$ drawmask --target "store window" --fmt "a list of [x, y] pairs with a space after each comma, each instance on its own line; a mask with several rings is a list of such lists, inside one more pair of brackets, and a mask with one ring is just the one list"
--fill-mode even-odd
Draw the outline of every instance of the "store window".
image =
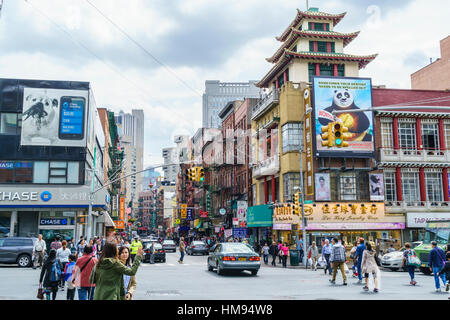
[[24, 183], [32, 183], [33, 171], [33, 163], [26, 161], [0, 161], [0, 183], [6, 183], [4, 184], [13, 183], [19, 184]]
[[300, 122], [296, 123], [288, 123], [282, 126], [282, 152], [295, 151], [299, 151], [303, 143], [302, 142], [303, 133], [302, 132], [302, 127]]
[[385, 192], [385, 200], [388, 201], [397, 201], [396, 194], [396, 187], [395, 172], [386, 172], [385, 170], [384, 174]]
[[442, 186], [442, 172], [439, 170], [432, 170], [434, 171], [428, 170], [430, 171], [425, 171], [425, 180], [427, 197], [427, 201], [434, 203], [443, 201]]
[[420, 202], [419, 180], [419, 172], [417, 171], [402, 171], [401, 175], [402, 177], [402, 186], [403, 200], [409, 204], [413, 204], [418, 202], [419, 200]]

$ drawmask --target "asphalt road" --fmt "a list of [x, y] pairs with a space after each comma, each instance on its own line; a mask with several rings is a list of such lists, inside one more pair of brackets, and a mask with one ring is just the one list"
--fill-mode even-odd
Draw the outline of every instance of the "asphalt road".
[[[342, 278], [339, 272], [335, 286], [329, 282], [329, 276], [324, 274], [322, 269], [315, 271], [296, 268], [284, 268], [267, 266], [263, 264], [257, 276], [252, 276], [249, 272], [229, 273], [219, 277], [216, 272], [207, 271], [206, 262], [207, 256], [185, 256], [185, 264], [178, 264], [179, 252], [167, 254], [167, 263], [142, 264], [137, 273], [137, 288], [134, 296], [136, 300], [236, 300], [313, 300], [346, 299], [355, 300], [368, 299], [391, 300], [447, 300], [449, 293], [444, 290], [441, 294], [435, 292], [433, 277], [417, 273], [416, 277], [417, 285], [413, 287], [409, 283], [408, 273], [404, 272], [380, 271], [380, 292], [375, 294], [372, 290], [364, 293], [361, 285], [355, 285], [356, 280], [350, 276], [347, 287], [342, 285]], [[34, 270], [30, 268], [19, 268], [15, 266], [0, 265], [0, 300], [36, 300], [40, 270]], [[66, 296], [66, 291], [58, 291], [57, 300], [64, 300]]]

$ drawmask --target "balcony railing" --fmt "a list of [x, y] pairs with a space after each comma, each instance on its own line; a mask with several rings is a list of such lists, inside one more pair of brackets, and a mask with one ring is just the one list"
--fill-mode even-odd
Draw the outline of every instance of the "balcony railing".
[[402, 149], [380, 148], [380, 158], [381, 162], [393, 162], [391, 161], [400, 162], [450, 162], [450, 150], [432, 150]]
[[253, 168], [253, 177], [257, 178], [261, 176], [264, 176], [273, 175], [279, 172], [280, 168], [279, 157], [279, 155], [277, 154], [257, 163]]
[[387, 211], [391, 213], [407, 211], [411, 212], [414, 211], [448, 211], [450, 208], [450, 201], [385, 201], [385, 205], [387, 209]]
[[250, 120], [254, 120], [256, 119], [261, 115], [270, 107], [275, 103], [279, 103], [279, 93], [277, 89], [272, 89], [269, 93], [260, 99], [257, 104], [253, 107], [252, 114], [252, 119]]

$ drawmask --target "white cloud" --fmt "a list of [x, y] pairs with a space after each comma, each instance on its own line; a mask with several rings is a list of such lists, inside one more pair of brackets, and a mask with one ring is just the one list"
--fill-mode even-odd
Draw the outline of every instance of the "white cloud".
[[[6, 1], [0, 22], [0, 77], [85, 81], [91, 82], [97, 105], [107, 107], [114, 111], [137, 109], [145, 109], [145, 165], [162, 161], [160, 148], [173, 146], [173, 136], [179, 134], [193, 134], [201, 126], [202, 98], [205, 80], [237, 81], [258, 80], [273, 66], [264, 59], [273, 54], [281, 44], [275, 39], [289, 24], [296, 15], [296, 8], [305, 9], [304, 3], [293, 0], [283, 1], [275, 5], [273, 1], [255, 0], [215, 0], [157, 1], [135, 0], [131, 1], [89, 0], [164, 63], [180, 78], [198, 93], [194, 92], [140, 50], [84, 1], [60, 0], [29, 0], [111, 66], [115, 71], [74, 43], [24, 1]], [[344, 32], [360, 30], [360, 35], [344, 50], [348, 53], [361, 54], [379, 53], [378, 57], [361, 72], [361, 76], [373, 77], [373, 84], [385, 84], [391, 87], [409, 88], [410, 74], [427, 63], [423, 57], [439, 57], [439, 41], [448, 34], [447, 21], [448, 1], [440, 0], [429, 2], [417, 0], [405, 5], [386, 1], [370, 2], [351, 2], [347, 0], [331, 0], [324, 3], [312, 0], [309, 6], [319, 6], [320, 11], [347, 12], [346, 16], [335, 30]], [[370, 4], [379, 4], [379, 20], [377, 10], [366, 12]], [[64, 55], [69, 49], [73, 56]], [[32, 35], [30, 39], [26, 38], [27, 33]], [[194, 27], [188, 23], [198, 23]]]

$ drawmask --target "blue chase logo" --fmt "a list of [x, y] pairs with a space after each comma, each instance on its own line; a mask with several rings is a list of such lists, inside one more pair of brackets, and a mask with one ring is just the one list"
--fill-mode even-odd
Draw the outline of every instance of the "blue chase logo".
[[42, 192], [40, 196], [42, 200], [42, 201], [46, 202], [50, 200], [52, 197], [51, 193], [49, 191], [46, 191]]

